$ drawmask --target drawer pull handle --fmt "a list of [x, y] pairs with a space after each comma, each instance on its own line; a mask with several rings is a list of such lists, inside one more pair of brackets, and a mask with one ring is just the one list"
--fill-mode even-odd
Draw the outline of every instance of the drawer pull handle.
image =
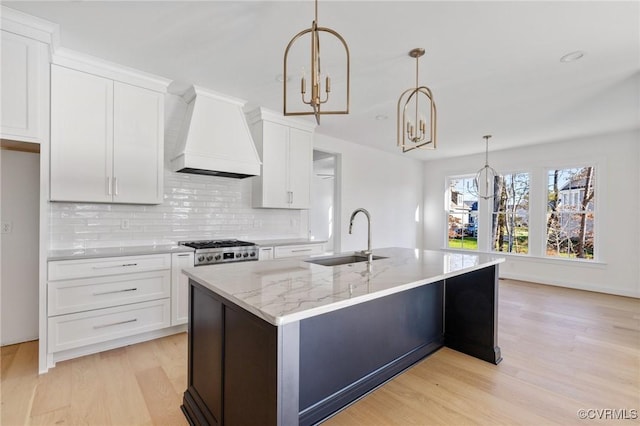
[[190, 253], [185, 253], [187, 254], [179, 254], [176, 256], [181, 257], [185, 257], [190, 256]]
[[117, 268], [124, 267], [137, 266], [137, 263], [128, 263], [130, 264], [113, 265], [107, 266], [103, 266], [97, 267], [99, 266], [94, 266], [93, 269], [102, 269]]
[[94, 296], [100, 295], [104, 295], [117, 293], [126, 292], [135, 291], [138, 289], [136, 288], [129, 288], [127, 289], [126, 289], [110, 291], [103, 292], [93, 293]]
[[94, 326], [93, 328], [95, 329], [99, 329], [114, 326], [119, 325], [136, 322], [138, 318], [134, 318], [134, 319], [117, 322], [108, 324]]
[[310, 248], [306, 248], [308, 249], [303, 249], [291, 250], [291, 252], [305, 252], [312, 251], [312, 249]]

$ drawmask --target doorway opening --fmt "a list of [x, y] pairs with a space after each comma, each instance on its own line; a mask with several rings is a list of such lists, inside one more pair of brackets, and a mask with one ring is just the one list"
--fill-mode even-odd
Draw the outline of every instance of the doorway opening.
[[325, 241], [325, 252], [336, 252], [340, 251], [339, 224], [340, 213], [339, 200], [339, 187], [340, 177], [338, 172], [340, 159], [338, 154], [315, 150], [313, 150], [313, 169], [310, 207], [309, 212], [309, 238], [316, 241]]
[[40, 144], [2, 140], [0, 152], [0, 215], [1, 221], [0, 272], [0, 308], [1, 315], [0, 346], [35, 340], [39, 338], [39, 276], [40, 204]]

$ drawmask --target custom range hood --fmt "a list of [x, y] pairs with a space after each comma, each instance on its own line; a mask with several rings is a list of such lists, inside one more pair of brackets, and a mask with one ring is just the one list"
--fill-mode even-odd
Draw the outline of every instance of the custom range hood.
[[226, 96], [192, 85], [182, 96], [187, 104], [185, 116], [180, 128], [175, 154], [171, 160], [171, 169], [177, 172], [237, 178], [243, 178], [259, 175], [261, 163], [243, 112], [244, 101]]

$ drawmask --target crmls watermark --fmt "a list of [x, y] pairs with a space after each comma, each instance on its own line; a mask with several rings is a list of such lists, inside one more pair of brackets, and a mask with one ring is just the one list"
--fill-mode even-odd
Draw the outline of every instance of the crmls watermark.
[[579, 419], [600, 420], [635, 420], [639, 418], [638, 409], [621, 409], [601, 408], [599, 409], [580, 409], [576, 412]]

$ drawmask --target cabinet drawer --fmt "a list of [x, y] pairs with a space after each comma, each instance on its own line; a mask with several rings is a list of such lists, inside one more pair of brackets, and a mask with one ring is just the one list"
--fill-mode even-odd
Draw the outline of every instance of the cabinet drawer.
[[88, 278], [92, 277], [158, 270], [170, 269], [171, 265], [171, 258], [170, 254], [159, 254], [157, 255], [129, 256], [84, 259], [80, 259], [56, 261], [50, 261], [48, 264], [48, 281], [80, 278]]
[[170, 299], [163, 299], [158, 301], [145, 302], [112, 308], [101, 309], [87, 312], [57, 316], [48, 319], [48, 352], [50, 353], [74, 348], [146, 332], [170, 326]]
[[170, 270], [162, 270], [132, 274], [63, 281], [56, 281], [48, 283], [48, 316], [53, 316], [78, 312], [89, 310], [170, 297], [171, 285]]
[[312, 255], [321, 254], [324, 252], [323, 244], [309, 244], [307, 245], [281, 246], [275, 248], [274, 258], [281, 258], [303, 256], [308, 256]]

